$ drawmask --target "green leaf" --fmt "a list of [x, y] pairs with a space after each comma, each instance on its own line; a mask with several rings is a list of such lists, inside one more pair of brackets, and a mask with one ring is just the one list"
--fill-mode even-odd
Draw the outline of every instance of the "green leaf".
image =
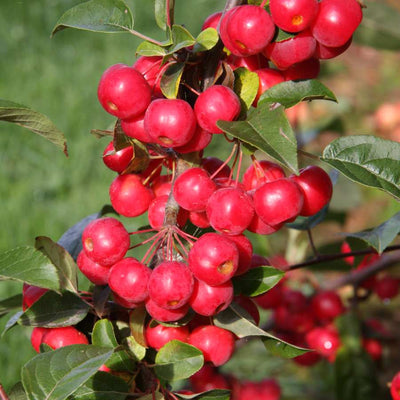
[[240, 288], [240, 293], [246, 296], [256, 296], [265, 293], [277, 284], [281, 280], [284, 275], [282, 271], [277, 269], [270, 266], [262, 266], [253, 268], [244, 274], [233, 279], [234, 286]]
[[249, 71], [247, 68], [242, 67], [238, 68], [234, 71], [235, 78], [234, 89], [235, 93], [239, 96], [242, 105], [242, 109], [248, 110], [251, 106], [257, 94], [259, 86], [259, 78], [257, 73]]
[[11, 389], [9, 393], [9, 400], [26, 400], [28, 399], [22, 384], [21, 382], [16, 383]]
[[399, 212], [385, 222], [381, 224], [377, 227], [371, 230], [354, 233], [345, 233], [345, 236], [358, 238], [362, 240], [374, 248], [380, 254], [384, 251], [387, 246], [389, 246], [396, 237], [400, 232], [400, 212]]
[[292, 229], [301, 230], [305, 231], [313, 228], [325, 220], [326, 217], [328, 212], [328, 205], [324, 207], [323, 207], [319, 212], [309, 217], [298, 216], [294, 222], [285, 224], [285, 226]]
[[262, 151], [284, 166], [288, 168], [293, 172], [298, 173], [297, 144], [295, 135], [288, 121], [282, 106], [278, 106], [264, 101], [263, 104], [259, 104], [257, 109], [251, 109], [248, 117], [246, 121], [236, 121], [232, 122], [222, 121], [218, 121], [217, 126], [226, 133]]
[[127, 336], [126, 341], [127, 349], [132, 358], [137, 359], [135, 360], [139, 361], [143, 360], [146, 354], [146, 347], [143, 346], [136, 341], [134, 336]]
[[52, 32], [52, 36], [56, 33], [64, 29], [69, 28], [98, 32], [109, 33], [123, 32], [133, 28], [133, 17], [129, 8], [123, 0], [92, 0], [76, 5], [64, 13], [57, 22]]
[[[119, 346], [115, 335], [113, 326], [111, 322], [107, 319], [103, 319], [96, 322], [93, 329], [92, 338], [92, 343], [97, 346], [104, 347], [108, 347], [113, 349]], [[135, 367], [135, 362], [130, 358], [125, 350], [115, 351], [114, 353], [107, 362], [106, 366], [113, 370], [122, 371], [128, 371], [132, 372]]]
[[185, 64], [183, 63], [172, 63], [166, 70], [162, 76], [160, 83], [161, 90], [165, 97], [169, 99], [176, 99], [177, 95], [178, 95], [179, 87]]
[[358, 43], [379, 49], [396, 50], [400, 50], [400, 32], [398, 28], [400, 25], [400, 7], [398, 1], [382, 0], [377, 2], [368, 1], [367, 7], [363, 9], [363, 20], [362, 22], [355, 32], [353, 40]]
[[8, 320], [6, 324], [2, 333], [2, 336], [10, 329], [16, 325], [21, 315], [23, 315], [24, 312], [21, 310], [12, 315]]
[[140, 43], [136, 50], [136, 54], [138, 55], [145, 56], [161, 56], [163, 57], [167, 55], [167, 50], [163, 47], [159, 45], [147, 41], [143, 41], [145, 42]]
[[22, 294], [18, 294], [13, 296], [6, 299], [0, 301], [0, 317], [5, 315], [12, 311], [16, 310], [21, 309], [22, 303]]
[[231, 393], [229, 390], [219, 389], [213, 389], [215, 390], [205, 391], [207, 392], [198, 393], [190, 395], [186, 395], [175, 393], [174, 394], [176, 397], [181, 399], [188, 400], [229, 400], [231, 397]]
[[288, 81], [275, 85], [262, 94], [258, 104], [261, 104], [265, 101], [275, 103], [275, 102], [280, 104], [287, 108], [291, 107], [302, 101], [320, 99], [338, 102], [335, 96], [327, 87], [317, 80], [305, 80], [303, 81]]
[[161, 379], [168, 381], [180, 380], [188, 378], [196, 372], [203, 366], [204, 360], [202, 352], [195, 347], [177, 340], [172, 340], [162, 347], [158, 352], [155, 360], [156, 364], [155, 369], [156, 375]]
[[76, 293], [78, 289], [78, 285], [77, 274], [78, 268], [75, 262], [69, 253], [64, 248], [47, 237], [41, 236], [36, 238], [35, 243], [35, 248], [40, 251], [51, 260], [53, 264], [57, 267], [59, 275], [61, 289], [69, 290]]
[[60, 288], [60, 282], [57, 268], [53, 265], [51, 261], [39, 251], [32, 247], [27, 246], [25, 247], [19, 247], [12, 249], [0, 254], [0, 279], [10, 279], [28, 283], [28, 284], [54, 290], [58, 291]]
[[106, 348], [97, 347], [92, 345], [72, 345], [63, 347], [53, 351], [39, 354], [24, 365], [21, 375], [23, 384], [29, 400], [63, 400], [73, 393], [93, 375], [97, 372], [100, 367], [111, 357], [113, 350]]
[[340, 138], [333, 141], [325, 148], [321, 159], [338, 170], [353, 181], [371, 187], [377, 188], [390, 194], [400, 201], [400, 143], [367, 135], [355, 135]]
[[171, 32], [172, 41], [172, 45], [168, 47], [168, 54], [172, 54], [183, 48], [191, 46], [195, 44], [196, 40], [187, 29], [180, 25], [173, 25]]
[[73, 393], [73, 395], [69, 396], [67, 400], [125, 400], [129, 392], [129, 385], [122, 379], [109, 373], [100, 371], [96, 373]]
[[162, 393], [158, 392], [155, 392], [138, 398], [138, 400], [165, 400], [165, 398]]
[[206, 51], [211, 49], [218, 43], [219, 37], [218, 33], [216, 29], [210, 27], [200, 32], [201, 33], [197, 36], [196, 41], [193, 48], [193, 52], [199, 52]]
[[305, 353], [310, 350], [292, 345], [266, 332], [254, 324], [245, 317], [245, 311], [239, 306], [234, 303], [232, 303], [227, 309], [217, 314], [214, 318], [215, 325], [230, 331], [240, 338], [251, 337], [259, 337], [262, 341], [264, 345], [272, 354], [287, 358], [292, 358]]
[[337, 353], [334, 366], [335, 380], [336, 398], [342, 400], [374, 400], [382, 398], [379, 393], [379, 385], [377, 379], [377, 374], [372, 360], [367, 353], [363, 351], [357, 352], [345, 347], [340, 349]]
[[280, 42], [289, 39], [293, 38], [297, 35], [293, 33], [286, 32], [280, 29], [278, 29], [278, 31], [273, 40], [275, 42]]
[[169, 3], [169, 10], [166, 9], [166, 0], [155, 0], [155, 19], [157, 24], [162, 30], [166, 31], [168, 26], [168, 14], [173, 15], [174, 5], [174, 0], [170, 0]]
[[48, 117], [23, 105], [18, 104], [7, 100], [0, 99], [0, 121], [10, 122], [21, 126], [45, 138], [54, 144], [63, 151], [66, 156], [68, 155], [66, 140], [64, 134], [52, 123]]
[[50, 328], [59, 327], [63, 327], [77, 324], [85, 318], [90, 308], [91, 307], [78, 296], [70, 292], [65, 292], [61, 295], [58, 294], [52, 291], [48, 291], [42, 296], [29, 308], [21, 316], [17, 322], [21, 325], [46, 327]]
[[147, 347], [145, 336], [145, 321], [147, 317], [147, 312], [144, 306], [136, 308], [130, 312], [129, 319], [129, 325], [132, 335], [137, 343], [144, 347]]

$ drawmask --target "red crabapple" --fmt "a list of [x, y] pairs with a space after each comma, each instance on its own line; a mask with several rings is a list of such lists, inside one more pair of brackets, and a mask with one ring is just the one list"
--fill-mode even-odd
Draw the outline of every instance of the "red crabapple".
[[116, 177], [112, 182], [109, 189], [109, 192], [111, 203], [114, 209], [120, 214], [127, 217], [136, 217], [146, 212], [153, 198], [153, 194], [150, 189], [143, 185], [141, 176], [134, 174], [124, 174]]
[[103, 73], [98, 86], [98, 97], [101, 104], [107, 112], [121, 119], [131, 118], [142, 114], [146, 109], [150, 103], [151, 99], [151, 89], [142, 74], [132, 67], [122, 64], [117, 64], [110, 67]]
[[286, 81], [293, 80], [293, 81], [310, 79], [314, 79], [318, 77], [320, 70], [320, 61], [316, 58], [310, 58], [310, 59], [294, 64], [284, 71], [282, 71]]
[[208, 16], [205, 21], [204, 21], [201, 29], [202, 31], [208, 28], [212, 28], [217, 29], [218, 25], [222, 15], [222, 12], [218, 11], [220, 12], [216, 12]]
[[285, 173], [282, 167], [275, 163], [267, 160], [260, 160], [253, 163], [248, 167], [243, 175], [242, 181], [246, 191], [256, 189], [266, 182], [270, 182], [280, 178], [285, 178]]
[[178, 340], [183, 342], [187, 342], [189, 334], [188, 326], [182, 326], [170, 327], [159, 324], [153, 327], [150, 321], [145, 330], [145, 336], [147, 345], [157, 350], [158, 350], [166, 344], [172, 340]]
[[77, 260], [77, 264], [80, 270], [90, 281], [96, 285], [107, 285], [108, 281], [108, 278], [110, 270], [110, 266], [104, 266], [100, 264], [95, 262], [89, 258], [84, 250], [79, 253]]
[[328, 321], [329, 322], [344, 312], [344, 307], [340, 297], [335, 291], [330, 291], [326, 290], [317, 293], [312, 297], [311, 304], [312, 311], [314, 315], [319, 321], [324, 322]]
[[23, 288], [22, 307], [23, 311], [30, 307], [42, 296], [49, 290], [47, 289], [36, 286], [31, 285], [24, 283]]
[[115, 151], [113, 141], [111, 141], [104, 150], [103, 155], [103, 161], [106, 166], [110, 169], [118, 173], [122, 173], [129, 165], [133, 158], [133, 147], [131, 146], [126, 147], [118, 151]]
[[88, 344], [88, 340], [86, 336], [82, 332], [78, 331], [75, 327], [71, 326], [66, 327], [52, 328], [48, 328], [46, 332], [43, 335], [41, 344], [42, 343], [46, 344], [54, 349], [57, 349], [66, 346], [76, 344]]
[[[150, 226], [154, 229], [158, 230], [162, 228], [164, 223], [165, 213], [165, 209], [169, 196], [167, 195], [163, 195], [153, 199], [149, 206], [148, 211], [148, 218]], [[188, 213], [184, 208], [180, 208], [177, 214], [177, 219], [176, 224], [181, 227], [184, 226], [188, 218]]]
[[283, 74], [278, 70], [267, 67], [265, 68], [259, 69], [255, 71], [259, 78], [259, 86], [257, 94], [253, 102], [253, 106], [256, 107], [259, 99], [264, 92], [273, 86], [285, 81]]
[[223, 133], [221, 129], [217, 127], [216, 123], [218, 120], [231, 121], [235, 120], [238, 116], [241, 110], [241, 106], [239, 98], [233, 90], [225, 86], [219, 85], [213, 85], [200, 94], [195, 103], [194, 110], [198, 124], [205, 130], [212, 133], [218, 134]]
[[155, 302], [150, 298], [148, 298], [145, 303], [146, 309], [150, 316], [154, 319], [161, 322], [169, 322], [176, 321], [182, 319], [186, 315], [189, 310], [189, 304], [186, 304], [179, 308], [175, 309], [168, 309], [161, 307]]
[[215, 366], [220, 366], [226, 363], [231, 357], [233, 353], [235, 344], [235, 336], [229, 331], [219, 327], [211, 325], [207, 325], [205, 326], [201, 326], [193, 330], [193, 331], [189, 336], [189, 344], [193, 345], [203, 352], [205, 362], [206, 361], [210, 361]]
[[41, 345], [44, 334], [47, 333], [47, 332], [49, 328], [39, 327], [34, 327], [31, 334], [31, 342], [32, 346], [35, 350], [35, 351], [39, 353], [40, 351], [40, 345]]
[[109, 217], [94, 220], [86, 226], [82, 234], [82, 242], [83, 248], [87, 256], [92, 260], [104, 266], [110, 266], [124, 257], [130, 246], [130, 238], [128, 233], [122, 223], [114, 218]]
[[129, 119], [121, 120], [121, 127], [124, 132], [127, 136], [131, 137], [145, 143], [152, 143], [153, 141], [144, 126], [144, 114], [140, 115]]

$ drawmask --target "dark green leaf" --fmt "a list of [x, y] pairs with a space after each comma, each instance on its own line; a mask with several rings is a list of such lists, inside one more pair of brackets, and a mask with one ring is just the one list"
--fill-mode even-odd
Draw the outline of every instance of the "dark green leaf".
[[306, 80], [304, 81], [288, 81], [275, 85], [262, 94], [259, 100], [259, 104], [265, 101], [275, 103], [275, 102], [280, 104], [287, 108], [291, 107], [302, 101], [320, 99], [333, 101], [337, 101], [335, 96], [327, 87], [317, 80]]
[[128, 384], [122, 379], [109, 373], [100, 371], [96, 373], [73, 393], [73, 395], [69, 396], [67, 400], [125, 400], [129, 392]]
[[368, 135], [353, 135], [339, 138], [330, 143], [323, 151], [322, 160], [335, 168], [352, 180], [358, 183], [383, 190], [400, 200], [400, 143]]
[[10, 317], [6, 324], [2, 333], [2, 336], [10, 329], [17, 324], [17, 322], [23, 313], [22, 309], [21, 311], [19, 311]]
[[178, 96], [179, 87], [185, 64], [183, 63], [172, 63], [166, 70], [162, 76], [160, 83], [161, 90], [165, 97], [170, 99], [174, 99]]
[[374, 248], [380, 254], [384, 251], [387, 246], [389, 246], [396, 237], [400, 232], [400, 212], [396, 214], [388, 220], [377, 227], [371, 230], [354, 233], [345, 233], [346, 236], [358, 238], [362, 240]]
[[29, 308], [25, 312], [19, 319], [18, 323], [22, 325], [46, 327], [50, 328], [74, 325], [83, 320], [87, 314], [90, 308], [91, 307], [78, 296], [70, 292], [65, 292], [61, 295], [58, 294], [52, 291], [48, 291], [42, 296]]
[[204, 360], [202, 352], [195, 347], [177, 340], [172, 340], [162, 347], [158, 352], [155, 361], [156, 362], [155, 371], [158, 377], [167, 381], [179, 380], [188, 378], [200, 369], [203, 365]]
[[22, 384], [21, 382], [16, 383], [11, 389], [9, 393], [9, 400], [26, 400], [28, 399]]
[[22, 369], [22, 382], [29, 399], [30, 400], [63, 400], [73, 393], [92, 376], [96, 373], [101, 366], [111, 357], [113, 350], [108, 348], [103, 348], [90, 345], [73, 345], [63, 347], [53, 351], [39, 354], [28, 362]]
[[191, 46], [195, 44], [196, 40], [190, 33], [187, 29], [180, 25], [173, 25], [171, 31], [172, 41], [172, 45], [168, 47], [168, 54], [172, 54], [183, 48]]
[[190, 395], [186, 395], [175, 393], [174, 393], [176, 397], [181, 399], [188, 400], [229, 400], [231, 397], [231, 393], [229, 390], [219, 389], [213, 389], [215, 390], [205, 391], [207, 392], [198, 393]]
[[259, 78], [257, 73], [249, 71], [247, 68], [237, 68], [234, 72], [235, 77], [234, 90], [241, 100], [242, 108], [247, 111], [251, 106], [257, 94], [259, 86]]
[[75, 6], [64, 13], [57, 22], [52, 32], [52, 36], [56, 33], [64, 29], [69, 28], [91, 31], [108, 33], [123, 32], [133, 28], [133, 17], [129, 8], [123, 0], [91, 0]]
[[102, 318], [105, 312], [106, 305], [109, 298], [109, 297], [111, 290], [109, 286], [100, 286], [96, 285], [94, 288], [93, 293], [93, 304], [94, 310], [99, 318]]
[[275, 42], [280, 42], [285, 40], [290, 39], [296, 36], [296, 34], [292, 33], [286, 32], [280, 29], [278, 29], [278, 31], [274, 39]]
[[216, 326], [229, 330], [235, 334], [240, 338], [251, 337], [258, 337], [263, 341], [264, 345], [272, 354], [281, 356], [285, 358], [292, 358], [302, 354], [303, 354], [309, 350], [302, 348], [290, 344], [266, 332], [247, 319], [243, 309], [236, 304], [232, 303], [227, 309], [214, 316], [214, 322]]
[[51, 260], [58, 270], [60, 281], [60, 285], [61, 289], [77, 292], [78, 288], [77, 274], [78, 268], [72, 257], [64, 248], [47, 237], [41, 236], [36, 238], [35, 243], [35, 248], [40, 251]]
[[295, 135], [286, 117], [283, 106], [277, 106], [267, 102], [263, 102], [263, 104], [259, 104], [257, 109], [251, 109], [247, 120], [234, 122], [220, 121], [217, 123], [218, 127], [228, 134], [262, 151], [292, 171], [298, 174], [297, 143]]
[[200, 32], [196, 39], [196, 43], [195, 43], [193, 48], [193, 52], [200, 52], [209, 50], [215, 46], [218, 43], [219, 37], [217, 30], [213, 28], [208, 28]]
[[400, 50], [400, 33], [399, 29], [400, 23], [400, 6], [397, 1], [387, 0], [383, 0], [376, 2], [368, 1], [367, 6], [363, 11], [363, 20], [361, 24], [357, 29], [354, 35], [354, 41], [365, 45], [379, 49]]
[[233, 280], [234, 286], [240, 288], [240, 293], [246, 296], [256, 296], [265, 293], [277, 284], [281, 280], [284, 275], [282, 271], [277, 269], [270, 266], [261, 266], [259, 267], [253, 268], [243, 275], [239, 276]]
[[170, 0], [169, 3], [169, 10], [166, 9], [166, 0], [155, 0], [155, 19], [158, 26], [165, 31], [167, 30], [168, 24], [168, 15], [169, 15], [173, 16], [174, 2], [174, 0]]
[[[113, 325], [108, 319], [103, 319], [96, 322], [93, 329], [92, 338], [92, 343], [97, 346], [102, 347], [109, 347], [113, 349], [119, 345], [115, 336]], [[132, 372], [134, 370], [135, 364], [133, 360], [129, 357], [125, 350], [115, 351], [114, 353], [107, 362], [106, 366], [113, 370], [122, 371], [128, 371]]]
[[326, 217], [328, 212], [328, 205], [323, 208], [317, 213], [316, 214], [309, 217], [298, 216], [294, 222], [285, 224], [285, 226], [292, 229], [301, 230], [308, 230], [313, 228], [325, 220]]
[[379, 385], [377, 381], [377, 374], [372, 360], [367, 353], [363, 351], [357, 352], [343, 346], [337, 353], [334, 366], [335, 376], [335, 380], [336, 398], [342, 400], [376, 400], [382, 398], [379, 393]]
[[51, 289], [56, 291], [60, 289], [60, 282], [57, 268], [53, 265], [51, 261], [39, 251], [32, 247], [27, 246], [25, 247], [18, 247], [0, 254], [0, 279], [10, 279], [28, 283], [28, 284], [45, 288]]
[[0, 99], [0, 121], [10, 122], [21, 126], [45, 138], [54, 144], [63, 151], [66, 156], [68, 155], [66, 140], [63, 133], [50, 121], [48, 117], [40, 113], [22, 105], [6, 100]]
[[8, 313], [22, 308], [22, 294], [18, 294], [8, 298], [0, 301], [0, 317], [7, 314]]

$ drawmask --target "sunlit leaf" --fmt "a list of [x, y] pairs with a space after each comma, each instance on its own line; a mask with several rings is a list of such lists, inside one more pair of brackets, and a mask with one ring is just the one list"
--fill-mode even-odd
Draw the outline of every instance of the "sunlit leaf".
[[209, 50], [215, 46], [218, 43], [219, 37], [218, 33], [216, 29], [210, 27], [206, 29], [201, 31], [199, 35], [197, 36], [196, 41], [193, 48], [193, 52], [200, 52]]
[[249, 71], [247, 68], [237, 68], [234, 72], [235, 77], [234, 90], [241, 100], [242, 106], [247, 111], [251, 106], [257, 94], [259, 86], [259, 79], [258, 75], [254, 72]]
[[176, 397], [180, 399], [187, 400], [229, 400], [231, 397], [231, 393], [229, 390], [219, 389], [213, 389], [215, 390], [205, 391], [207, 392], [198, 393], [190, 395], [186, 395], [175, 393]]
[[162, 92], [166, 98], [170, 99], [174, 99], [178, 96], [179, 87], [185, 64], [183, 63], [172, 63], [166, 70], [163, 74], [160, 83], [160, 87]]

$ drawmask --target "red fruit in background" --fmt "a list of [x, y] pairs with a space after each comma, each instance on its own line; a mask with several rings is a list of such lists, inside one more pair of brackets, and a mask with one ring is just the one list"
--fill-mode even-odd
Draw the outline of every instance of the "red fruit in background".
[[153, 194], [150, 189], [143, 185], [141, 176], [134, 174], [124, 174], [116, 177], [112, 182], [109, 189], [109, 192], [111, 203], [114, 209], [120, 214], [127, 217], [136, 217], [146, 212], [153, 198]]
[[266, 160], [254, 161], [249, 167], [248, 167], [243, 175], [242, 183], [244, 184], [245, 190], [250, 191], [248, 190], [256, 189], [266, 182], [270, 182], [280, 178], [285, 178], [285, 173], [282, 167], [275, 163]]
[[303, 206], [304, 198], [300, 187], [294, 182], [286, 178], [282, 178], [271, 182], [267, 182], [256, 190], [253, 196], [255, 213], [267, 224], [273, 226], [294, 218], [298, 216]]
[[382, 357], [383, 350], [382, 347], [381, 343], [377, 340], [372, 338], [363, 338], [362, 341], [362, 346], [371, 357], [374, 361], [379, 361]]
[[268, 60], [262, 53], [258, 53], [253, 55], [245, 57], [236, 56], [231, 54], [227, 57], [226, 61], [233, 70], [242, 67], [246, 68], [250, 71], [255, 71], [259, 69], [266, 68], [269, 66]]
[[204, 21], [201, 29], [202, 31], [208, 28], [212, 28], [217, 29], [218, 25], [222, 15], [222, 12], [218, 11], [220, 12], [216, 12], [208, 16], [205, 21]]
[[298, 184], [302, 191], [304, 200], [300, 215], [305, 216], [310, 216], [315, 214], [328, 204], [331, 199], [333, 190], [332, 182], [328, 174], [321, 168], [317, 166], [308, 166], [307, 168], [301, 169], [299, 175], [293, 175], [289, 178]]
[[324, 327], [317, 327], [313, 329], [306, 334], [306, 340], [308, 345], [330, 361], [334, 361], [336, 353], [341, 344], [338, 332], [333, 326], [326, 326]]
[[112, 293], [112, 296], [115, 303], [127, 309], [133, 309], [137, 308], [139, 304], [135, 302], [127, 300], [117, 295], [119, 294], [115, 293]]
[[338, 47], [343, 45], [349, 40], [360, 23], [362, 19], [362, 13], [361, 6], [357, 0], [322, 0], [319, 4], [319, 12], [311, 28], [312, 33], [316, 40], [326, 46], [333, 47]]
[[[167, 195], [163, 195], [153, 199], [148, 209], [148, 218], [150, 226], [155, 229], [160, 229], [163, 227], [165, 214], [165, 209], [169, 196]], [[178, 226], [183, 227], [188, 219], [188, 213], [184, 208], [180, 208], [177, 214], [177, 222], [176, 220]]]
[[238, 56], [249, 56], [260, 52], [273, 38], [275, 31], [275, 26], [270, 16], [266, 10], [258, 6], [252, 5], [242, 5], [233, 8], [225, 13], [220, 24], [220, 35], [221, 39], [230, 52]]
[[149, 297], [159, 306], [168, 309], [178, 309], [188, 302], [193, 290], [194, 282], [193, 276], [188, 266], [182, 263], [174, 261], [164, 261], [153, 270], [148, 283]]
[[42, 338], [42, 343], [46, 344], [52, 348], [57, 349], [66, 346], [76, 344], [88, 344], [88, 340], [86, 336], [82, 332], [78, 331], [75, 327], [71, 326], [55, 328], [48, 328], [44, 334]]
[[210, 361], [215, 366], [220, 366], [226, 363], [231, 357], [234, 351], [235, 343], [234, 335], [230, 331], [211, 325], [207, 325], [196, 328], [189, 336], [189, 343], [203, 352], [205, 362], [206, 361]]
[[250, 224], [247, 228], [248, 231], [262, 235], [269, 235], [274, 233], [281, 229], [284, 224], [283, 223], [272, 226], [267, 224], [261, 220], [261, 218], [255, 213], [252, 220]]
[[150, 137], [154, 142], [165, 147], [173, 147], [182, 146], [188, 143], [192, 138], [196, 129], [196, 118], [192, 108], [186, 101], [179, 99], [157, 99], [152, 101], [146, 111], [144, 119], [144, 126]]
[[191, 222], [191, 223], [200, 228], [204, 229], [210, 227], [210, 225], [206, 212], [204, 211], [200, 212], [192, 211], [189, 214], [189, 218]]
[[205, 233], [195, 242], [189, 253], [188, 259], [190, 268], [196, 278], [212, 286], [220, 285], [231, 279], [234, 275], [238, 267], [239, 257], [239, 253], [235, 244], [228, 238], [216, 233]]
[[121, 173], [128, 167], [133, 157], [133, 150], [132, 146], [126, 147], [118, 151], [115, 151], [113, 141], [111, 141], [104, 150], [103, 155], [103, 161], [106, 166], [110, 169], [116, 172]]
[[125, 134], [128, 136], [143, 142], [146, 143], [152, 143], [153, 141], [146, 130], [144, 126], [144, 114], [125, 120], [121, 120], [121, 127]]
[[213, 85], [200, 94], [195, 103], [194, 110], [197, 120], [197, 121], [201, 128], [209, 132], [217, 134], [223, 133], [221, 129], [217, 127], [216, 123], [218, 120], [231, 121], [235, 120], [238, 116], [241, 110], [241, 106], [239, 98], [233, 90], [225, 86], [219, 85]]
[[23, 311], [30, 307], [42, 296], [49, 290], [47, 289], [31, 285], [24, 283], [23, 287], [23, 291], [22, 306]]
[[279, 400], [281, 396], [281, 390], [279, 384], [273, 379], [264, 379], [263, 381], [257, 382], [252, 382], [246, 381], [241, 384], [238, 394], [237, 400]]
[[[347, 242], [343, 242], [340, 250], [342, 254], [351, 252], [352, 250], [350, 246]], [[349, 257], [345, 257], [344, 260], [347, 264], [352, 265], [354, 264], [355, 257], [353, 256], [347, 256]]]
[[114, 218], [109, 217], [94, 220], [86, 226], [82, 234], [82, 242], [83, 248], [87, 256], [92, 260], [104, 266], [110, 266], [124, 257], [130, 246], [130, 237], [123, 224]]
[[232, 235], [239, 235], [248, 227], [252, 220], [254, 215], [254, 210], [251, 197], [241, 189], [232, 187], [217, 189], [210, 197], [207, 204], [206, 212], [211, 226], [216, 230], [225, 234]]
[[[261, 308], [266, 309], [273, 309], [279, 306], [281, 303], [283, 299], [282, 289], [280, 285], [278, 284], [265, 293], [262, 294], [255, 297], [254, 298], [255, 301]], [[265, 265], [267, 264], [263, 264], [261, 265]]]
[[298, 312], [307, 310], [309, 305], [307, 297], [299, 290], [293, 289], [287, 287], [283, 287], [283, 302], [290, 312]]
[[318, 10], [318, 0], [270, 0], [270, 8], [271, 16], [275, 24], [284, 31], [296, 33], [304, 30], [310, 26], [317, 16]]
[[146, 109], [150, 103], [151, 99], [151, 89], [142, 74], [132, 67], [122, 64], [117, 64], [110, 67], [103, 73], [98, 86], [98, 99], [105, 110], [109, 113], [121, 119], [131, 118], [142, 114]]
[[200, 370], [190, 377], [190, 382], [192, 387], [195, 392], [202, 392], [211, 390], [216, 389], [230, 389], [230, 385], [226, 377], [220, 373], [219, 373], [217, 369], [210, 364], [204, 364]]
[[159, 306], [150, 298], [148, 298], [145, 303], [146, 309], [150, 316], [154, 319], [161, 322], [168, 322], [177, 321], [181, 319], [186, 315], [189, 310], [189, 304], [186, 304], [179, 308], [175, 309], [167, 309]]
[[393, 399], [394, 400], [400, 400], [400, 372], [398, 372], [393, 378], [390, 385], [390, 392]]
[[314, 79], [318, 77], [320, 70], [320, 63], [318, 59], [314, 58], [309, 59], [293, 65], [283, 72], [284, 79], [287, 81], [292, 80], [299, 80]]
[[164, 195], [169, 195], [170, 192], [172, 187], [172, 175], [161, 175], [153, 180], [152, 183], [151, 187], [153, 191], [155, 196], [158, 197]]
[[302, 366], [310, 366], [314, 365], [322, 359], [321, 355], [315, 351], [310, 351], [308, 352], [303, 354], [299, 356], [294, 357], [293, 360], [296, 364], [298, 364]]
[[259, 254], [253, 253], [251, 261], [251, 268], [254, 268], [260, 266], [269, 266], [270, 264], [269, 259]]
[[280, 71], [270, 68], [263, 68], [255, 71], [259, 78], [259, 86], [257, 94], [253, 102], [253, 106], [257, 106], [260, 96], [267, 90], [273, 86], [282, 82], [286, 80], [283, 75]]
[[385, 276], [377, 279], [374, 285], [373, 289], [374, 291], [380, 299], [384, 300], [388, 300], [398, 295], [399, 291], [399, 283], [398, 279], [395, 278], [390, 276]]
[[43, 337], [46, 332], [47, 332], [48, 328], [38, 327], [34, 327], [31, 334], [31, 342], [32, 346], [35, 350], [35, 351], [39, 353], [40, 351], [40, 345], [42, 342]]
[[134, 258], [130, 257], [127, 257], [114, 264], [110, 271], [108, 282], [111, 290], [121, 298], [130, 302], [136, 303], [140, 303], [146, 300], [148, 296], [147, 284], [153, 271], [145, 265]]
[[195, 281], [193, 292], [189, 302], [192, 309], [198, 314], [205, 316], [212, 316], [225, 309], [229, 306], [233, 298], [233, 286], [230, 280], [218, 286], [210, 286], [203, 282], [195, 279]]
[[103, 266], [91, 260], [86, 254], [83, 249], [79, 254], [77, 260], [77, 264], [80, 270], [90, 281], [96, 285], [106, 285], [108, 282], [108, 278], [110, 270], [110, 266]]
[[189, 334], [189, 329], [185, 326], [169, 327], [159, 324], [153, 327], [152, 327], [150, 322], [145, 329], [145, 336], [147, 345], [158, 350], [166, 344], [172, 340], [178, 340], [183, 342], [187, 342]]
[[[357, 266], [356, 271], [359, 271], [365, 268], [367, 268], [372, 264], [378, 260], [380, 256], [378, 254], [374, 253], [373, 254], [369, 254], [365, 255], [359, 265]], [[377, 275], [373, 275], [368, 278], [362, 281], [360, 284], [363, 288], [370, 290], [374, 290], [376, 283], [377, 279]]]
[[314, 55], [316, 47], [316, 41], [308, 31], [300, 33], [292, 38], [287, 39], [279, 42], [273, 42], [268, 45], [264, 51], [265, 56], [271, 60], [278, 69], [283, 70], [288, 68], [292, 65], [301, 62], [310, 58]]
[[144, 77], [149, 85], [151, 89], [152, 96], [156, 98], [160, 98], [164, 97], [162, 92], [160, 86], [161, 79], [163, 74], [170, 64], [171, 63], [167, 63], [163, 64], [163, 58], [159, 56], [140, 56], [132, 66], [141, 73], [142, 73]]
[[218, 171], [218, 172], [215, 176], [215, 178], [223, 178], [221, 177], [229, 178], [231, 171], [230, 167], [226, 164], [224, 165], [223, 166], [224, 162], [218, 158], [214, 157], [206, 157], [201, 159], [201, 167], [205, 169], [210, 175], [214, 175], [214, 173]]
[[323, 60], [334, 58], [345, 52], [348, 49], [352, 42], [352, 38], [350, 38], [344, 45], [337, 47], [331, 47], [325, 46], [318, 42], [316, 44], [316, 48], [315, 55], [318, 59]]
[[174, 198], [180, 206], [189, 211], [205, 211], [209, 198], [216, 189], [216, 185], [207, 172], [207, 171], [201, 168], [190, 168], [179, 175], [174, 184], [173, 191]]
[[311, 300], [311, 305], [312, 311], [314, 315], [319, 321], [324, 322], [329, 322], [344, 312], [344, 307], [340, 297], [335, 291], [330, 291], [326, 290], [315, 294]]
[[231, 240], [235, 243], [239, 253], [239, 263], [238, 268], [236, 272], [235, 276], [242, 275], [250, 269], [253, 252], [253, 247], [251, 242], [246, 236], [242, 235], [230, 235], [229, 238]]

